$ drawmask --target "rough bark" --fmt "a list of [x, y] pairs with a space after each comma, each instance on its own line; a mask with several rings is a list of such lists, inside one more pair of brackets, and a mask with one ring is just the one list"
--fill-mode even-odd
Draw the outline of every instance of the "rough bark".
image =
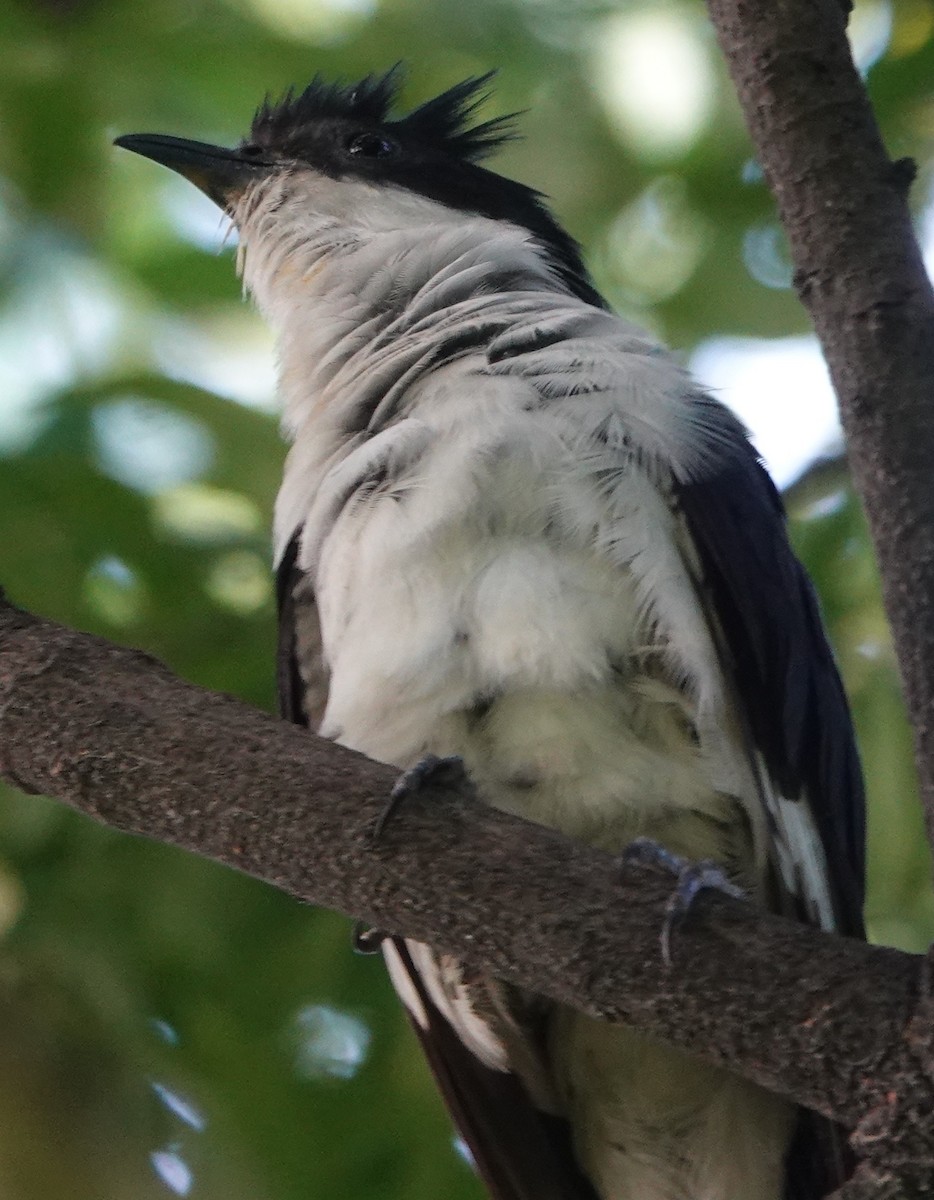
[[796, 267], [796, 288], [815, 325], [838, 397], [855, 485], [865, 507], [882, 572], [884, 595], [915, 739], [916, 755], [930, 838], [934, 839], [934, 435], [934, 297], [913, 232], [907, 196], [914, 172], [912, 162], [889, 159], [845, 36], [845, 16], [837, 0], [707, 0], [760, 162], [776, 199]]
[[860, 1144], [871, 1151], [880, 1132], [934, 1182], [934, 1155], [927, 1123], [934, 1101], [926, 959], [821, 934], [715, 893], [703, 894], [692, 917], [673, 936], [673, 968], [663, 964], [658, 937], [673, 882], [666, 874], [644, 867], [621, 868], [614, 858], [535, 825], [495, 812], [454, 789], [433, 787], [392, 816], [378, 844], [371, 837], [394, 779], [393, 770], [220, 695], [181, 682], [153, 658], [41, 620], [0, 601], [0, 775], [24, 791], [47, 793], [121, 830], [169, 842], [243, 870], [294, 895], [436, 945], [518, 984], [598, 1016], [628, 1022], [854, 1127]]

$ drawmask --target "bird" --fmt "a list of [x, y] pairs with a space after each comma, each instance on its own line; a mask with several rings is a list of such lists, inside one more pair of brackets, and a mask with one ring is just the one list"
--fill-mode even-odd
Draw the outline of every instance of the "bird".
[[[862, 938], [865, 833], [861, 773], [848, 706], [811, 583], [790, 547], [782, 502], [742, 424], [649, 333], [612, 312], [586, 269], [580, 247], [553, 215], [543, 194], [482, 164], [515, 134], [516, 114], [480, 119], [495, 73], [472, 76], [403, 114], [404, 71], [397, 66], [353, 82], [315, 77], [306, 88], [260, 104], [248, 135], [234, 149], [155, 133], [123, 136], [116, 143], [182, 174], [216, 202], [237, 228], [237, 271], [276, 336], [283, 432], [290, 444], [273, 518], [279, 621], [278, 683], [283, 716], [407, 773], [432, 757], [459, 759], [482, 801], [618, 855], [639, 840], [691, 862], [710, 859], [751, 902], [830, 932]], [[391, 977], [476, 1169], [493, 1200], [816, 1200], [843, 1182], [849, 1169], [843, 1133], [828, 1121], [718, 1067], [704, 1064], [627, 1026], [595, 1019], [510, 986], [428, 945], [392, 935], [381, 946]]]

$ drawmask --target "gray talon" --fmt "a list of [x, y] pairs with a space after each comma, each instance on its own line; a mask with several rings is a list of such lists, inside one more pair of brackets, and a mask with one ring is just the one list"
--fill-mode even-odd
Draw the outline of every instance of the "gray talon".
[[351, 937], [353, 950], [360, 955], [372, 955], [380, 952], [381, 947], [388, 935], [382, 930], [369, 926], [366, 922], [358, 921], [353, 926]]
[[455, 786], [469, 781], [460, 756], [440, 757], [429, 753], [400, 776], [392, 788], [387, 803], [373, 828], [371, 839], [374, 844], [379, 842], [388, 824], [403, 803], [424, 788], [433, 784], [444, 786]]
[[670, 851], [651, 839], [643, 837], [634, 840], [623, 850], [622, 860], [624, 866], [634, 864], [659, 866], [675, 876], [676, 883], [667, 903], [660, 939], [662, 959], [667, 969], [672, 965], [671, 940], [674, 927], [687, 916], [698, 894], [704, 890], [712, 889], [737, 899], [745, 899], [745, 893], [733, 883], [718, 864], [710, 860], [692, 862]]

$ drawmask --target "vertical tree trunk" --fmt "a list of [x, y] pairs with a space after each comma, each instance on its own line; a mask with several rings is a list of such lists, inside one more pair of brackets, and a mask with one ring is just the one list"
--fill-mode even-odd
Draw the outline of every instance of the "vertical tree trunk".
[[776, 199], [794, 259], [796, 288], [815, 325], [838, 397], [855, 486], [865, 506], [882, 573], [884, 597], [913, 731], [929, 838], [934, 844], [934, 297], [914, 234], [907, 199], [914, 168], [910, 161], [892, 162], [886, 153], [865, 88], [851, 58], [840, 0], [707, 0], [760, 162]]

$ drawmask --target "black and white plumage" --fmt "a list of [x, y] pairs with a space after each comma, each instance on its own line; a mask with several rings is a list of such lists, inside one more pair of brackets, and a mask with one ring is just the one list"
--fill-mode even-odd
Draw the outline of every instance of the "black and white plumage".
[[[374, 757], [407, 769], [426, 754], [460, 755], [486, 801], [615, 851], [646, 835], [691, 859], [714, 858], [757, 902], [825, 928], [861, 937], [864, 839], [861, 780], [846, 703], [809, 583], [788, 544], [781, 502], [739, 423], [644, 332], [609, 313], [588, 277], [576, 246], [532, 191], [477, 164], [509, 134], [505, 121], [469, 124], [487, 79], [469, 80], [399, 120], [390, 118], [398, 83], [393, 72], [348, 88], [315, 80], [305, 92], [259, 109], [249, 140], [233, 151], [148, 134], [120, 142], [189, 176], [228, 210], [240, 233], [239, 264], [247, 287], [276, 331], [285, 429], [292, 442], [274, 519], [280, 607], [280, 694], [285, 715]], [[519, 993], [421, 944], [393, 941], [386, 961], [454, 1117], [495, 1200], [815, 1200], [843, 1179], [844, 1167], [835, 1130], [760, 1089], [648, 1039]]]

